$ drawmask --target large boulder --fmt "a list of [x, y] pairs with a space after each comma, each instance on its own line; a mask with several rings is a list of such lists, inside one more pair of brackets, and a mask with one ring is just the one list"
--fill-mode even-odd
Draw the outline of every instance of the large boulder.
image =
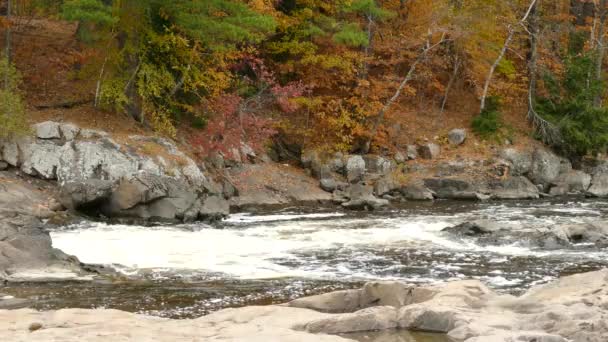
[[73, 210], [77, 210], [102, 204], [108, 200], [112, 194], [114, 182], [105, 180], [90, 179], [85, 181], [75, 182], [68, 182], [62, 185], [60, 191], [59, 199], [62, 205], [67, 208]]
[[522, 176], [518, 176], [514, 177], [510, 177], [491, 186], [490, 196], [495, 199], [538, 199], [540, 196], [539, 189], [526, 178]]
[[474, 236], [479, 235], [490, 234], [495, 232], [501, 229], [500, 225], [494, 222], [486, 220], [477, 220], [475, 221], [462, 223], [455, 226], [444, 228], [442, 231], [458, 235], [469, 236]]
[[466, 180], [445, 178], [433, 178], [429, 179], [425, 179], [424, 182], [425, 186], [433, 192], [437, 198], [446, 199], [469, 200], [483, 200], [488, 198], [479, 191], [479, 187]]
[[230, 214], [230, 206], [228, 202], [223, 198], [219, 196], [210, 196], [202, 200], [202, 205], [199, 210], [198, 216], [204, 219], [213, 221], [218, 220], [224, 218]]
[[66, 255], [52, 246], [51, 239], [41, 220], [52, 218], [56, 215], [50, 207], [52, 202], [49, 196], [37, 188], [14, 178], [7, 178], [0, 174], [0, 280], [26, 280], [36, 274], [45, 276], [49, 278], [76, 278], [85, 273], [81, 268], [77, 258]]
[[391, 175], [387, 175], [377, 180], [374, 184], [374, 192], [376, 196], [382, 196], [393, 193], [400, 188], [398, 181], [393, 177]]
[[366, 165], [365, 161], [362, 156], [356, 155], [348, 157], [345, 168], [345, 171], [348, 182], [353, 183], [358, 182], [362, 180], [365, 174], [366, 169]]
[[389, 201], [384, 199], [380, 199], [374, 196], [373, 191], [373, 187], [361, 184], [352, 184], [345, 192], [348, 201], [341, 204], [345, 208], [355, 210], [374, 210], [388, 205]]
[[403, 186], [399, 190], [404, 198], [409, 200], [420, 201], [433, 200], [435, 196], [434, 197], [434, 192], [425, 187], [423, 184], [411, 184]]
[[367, 155], [363, 157], [365, 162], [365, 167], [367, 172], [372, 173], [383, 175], [387, 175], [389, 173], [393, 170], [393, 163], [389, 160], [383, 157], [376, 155]]
[[452, 129], [448, 134], [448, 141], [453, 145], [459, 145], [463, 144], [466, 139], [467, 135], [465, 129]]
[[587, 192], [588, 195], [595, 197], [604, 197], [608, 196], [608, 173], [598, 172], [592, 177], [591, 184]]
[[546, 188], [556, 180], [561, 173], [565, 173], [571, 171], [571, 164], [566, 160], [559, 157], [553, 153], [544, 149], [538, 148], [532, 153], [532, 165], [528, 177], [534, 184], [541, 185]]
[[560, 195], [572, 193], [586, 193], [589, 188], [591, 184], [592, 177], [584, 172], [579, 170], [573, 170], [569, 172], [561, 174], [554, 182], [555, 186], [552, 187], [549, 194]]
[[512, 148], [507, 148], [502, 150], [499, 154], [500, 157], [511, 164], [510, 173], [511, 176], [523, 176], [529, 173], [532, 167], [532, 154], [528, 151], [520, 151], [516, 149]]
[[58, 123], [51, 121], [47, 121], [45, 122], [39, 123], [34, 126], [35, 133], [37, 138], [42, 139], [61, 139], [60, 126]]

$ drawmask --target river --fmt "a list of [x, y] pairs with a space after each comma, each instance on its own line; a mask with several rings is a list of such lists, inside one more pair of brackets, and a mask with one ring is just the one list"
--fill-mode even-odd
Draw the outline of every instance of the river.
[[82, 262], [109, 265], [119, 271], [121, 276], [116, 279], [99, 281], [30, 283], [9, 285], [3, 292], [36, 300], [35, 308], [52, 309], [67, 307], [112, 308], [172, 318], [187, 318], [198, 317], [222, 308], [286, 302], [291, 299], [338, 289], [360, 287], [366, 280], [393, 279], [422, 284], [470, 278], [479, 279], [498, 291], [518, 294], [533, 285], [547, 282], [562, 275], [599, 269], [608, 265], [608, 250], [585, 245], [558, 249], [543, 249], [523, 239], [500, 245], [477, 244], [474, 240], [452, 236], [440, 230], [453, 225], [476, 219], [491, 219], [510, 229], [551, 227], [560, 224], [581, 222], [605, 218], [608, 213], [608, 202], [577, 199], [569, 201], [461, 202], [441, 201], [433, 203], [418, 203], [380, 212], [368, 213], [345, 212], [325, 209], [291, 208], [264, 214], [241, 213], [232, 215], [214, 227], [202, 224], [151, 227], [114, 225], [96, 222], [86, 222], [52, 231], [54, 246], [78, 257]]

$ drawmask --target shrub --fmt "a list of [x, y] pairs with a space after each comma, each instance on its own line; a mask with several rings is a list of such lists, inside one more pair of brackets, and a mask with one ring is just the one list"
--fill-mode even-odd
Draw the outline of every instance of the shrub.
[[497, 134], [503, 126], [501, 117], [500, 108], [500, 100], [496, 97], [488, 97], [486, 107], [478, 116], [473, 119], [472, 126], [474, 132], [479, 135], [483, 138], [489, 138]]
[[1, 59], [0, 62], [0, 120], [0, 138], [18, 134], [24, 134], [27, 130], [28, 126], [25, 117], [25, 106], [21, 97], [18, 91], [18, 87], [21, 81], [21, 76], [13, 65], [9, 65], [7, 59]]

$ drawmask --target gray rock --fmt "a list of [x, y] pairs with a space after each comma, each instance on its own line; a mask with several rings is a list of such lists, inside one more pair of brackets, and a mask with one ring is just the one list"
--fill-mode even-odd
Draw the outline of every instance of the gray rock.
[[80, 128], [77, 126], [73, 124], [69, 123], [64, 123], [66, 124], [60, 124], [60, 130], [62, 135], [65, 140], [70, 141], [71, 141], [77, 138], [80, 132]]
[[419, 201], [434, 200], [434, 193], [423, 185], [419, 184], [410, 184], [400, 188], [400, 192], [404, 198], [410, 200]]
[[562, 159], [556, 155], [549, 151], [539, 148], [534, 151], [532, 157], [532, 165], [528, 177], [534, 184], [542, 184], [545, 188], [556, 180], [560, 173], [563, 169], [562, 164]]
[[417, 146], [413, 145], [407, 145], [406, 152], [406, 156], [408, 160], [414, 160], [418, 158], [418, 150]]
[[83, 139], [99, 139], [108, 137], [109, 135], [107, 132], [99, 130], [85, 129], [81, 129], [80, 133], [80, 137]]
[[215, 168], [219, 170], [223, 169], [225, 166], [224, 158], [220, 153], [216, 152], [213, 152], [207, 159], [210, 164]]
[[218, 220], [224, 218], [230, 214], [230, 207], [228, 202], [223, 198], [219, 196], [210, 196], [202, 201], [202, 206], [199, 212], [200, 217], [209, 220]]
[[[569, 172], [561, 174], [554, 182], [558, 186], [554, 187], [562, 190], [566, 193], [585, 193], [589, 188], [591, 184], [592, 177], [582, 171], [574, 170]], [[553, 191], [553, 187], [551, 190]]]
[[523, 176], [529, 173], [532, 167], [532, 153], [525, 151], [520, 151], [516, 149], [512, 148], [503, 149], [500, 153], [500, 157], [505, 160], [509, 162], [511, 166], [510, 173], [511, 176]]
[[59, 124], [55, 122], [51, 121], [47, 121], [45, 122], [39, 123], [34, 126], [35, 133], [37, 138], [42, 139], [61, 139], [61, 134], [59, 128]]
[[26, 144], [20, 144], [21, 156], [22, 160], [21, 165], [21, 170], [27, 174], [37, 176], [44, 179], [57, 179], [57, 171], [64, 148], [55, 144], [48, 142], [33, 142]]
[[328, 313], [343, 313], [354, 312], [361, 309], [361, 296], [362, 290], [358, 289], [353, 290], [346, 290], [336, 291], [324, 294], [296, 299], [286, 304], [291, 307], [302, 308]]
[[388, 205], [389, 201], [384, 199], [380, 199], [374, 196], [372, 187], [360, 184], [352, 184], [346, 191], [346, 195], [349, 200], [346, 202], [342, 203], [342, 206], [348, 209], [357, 210], [374, 210]]
[[604, 197], [608, 196], [608, 173], [597, 173], [592, 177], [591, 184], [587, 192], [588, 195], [595, 197]]
[[418, 147], [418, 153], [421, 158], [426, 159], [435, 159], [439, 157], [441, 150], [440, 146], [436, 144], [432, 143], [428, 143]]
[[496, 223], [491, 221], [485, 220], [475, 220], [477, 221], [467, 222], [454, 226], [445, 228], [441, 231], [443, 231], [458, 235], [467, 236], [474, 236], [479, 235], [490, 234], [496, 232], [502, 228]]
[[226, 180], [224, 180], [222, 187], [222, 193], [225, 199], [229, 199], [238, 196], [238, 191], [234, 185], [230, 181]]
[[80, 182], [69, 182], [61, 185], [59, 199], [61, 204], [66, 208], [76, 210], [84, 207], [103, 203], [109, 200], [112, 193], [113, 181], [90, 179]]
[[331, 193], [337, 189], [337, 182], [332, 178], [325, 178], [320, 180], [320, 186], [323, 190]]
[[356, 155], [348, 157], [345, 170], [347, 179], [349, 183], [354, 183], [358, 182], [362, 180], [365, 174], [366, 168], [365, 160], [361, 156]]
[[8, 169], [9, 165], [7, 162], [1, 161], [0, 162], [0, 171]]
[[18, 167], [20, 164], [18, 143], [15, 141], [5, 141], [3, 144], [3, 160], [13, 167]]
[[370, 173], [374, 173], [382, 175], [385, 175], [389, 173], [393, 170], [393, 165], [391, 161], [383, 157], [375, 155], [367, 155], [363, 157], [365, 163], [365, 167], [366, 171]]
[[401, 164], [407, 161], [408, 159], [401, 151], [397, 151], [394, 156], [394, 159], [396, 163]]
[[444, 178], [433, 178], [431, 179], [425, 179], [424, 182], [425, 186], [433, 192], [436, 198], [446, 199], [469, 200], [482, 200], [486, 199], [486, 196], [480, 193], [478, 184], [474, 186], [471, 182], [465, 180]]
[[351, 313], [339, 314], [309, 322], [303, 328], [303, 330], [313, 333], [336, 334], [363, 331], [371, 331], [393, 329], [398, 326], [397, 319], [397, 312], [395, 308], [388, 306], [377, 306], [370, 308], [364, 309]]
[[452, 129], [448, 134], [448, 138], [449, 142], [453, 145], [459, 145], [463, 144], [466, 139], [467, 135], [466, 130], [464, 129]]
[[381, 178], [375, 182], [374, 187], [374, 192], [376, 196], [383, 196], [387, 194], [391, 194], [400, 188], [400, 186], [394, 178], [394, 177], [388, 175]]
[[490, 191], [490, 196], [495, 199], [507, 200], [514, 199], [538, 199], [540, 196], [539, 189], [526, 178], [522, 176], [511, 177], [494, 185]]

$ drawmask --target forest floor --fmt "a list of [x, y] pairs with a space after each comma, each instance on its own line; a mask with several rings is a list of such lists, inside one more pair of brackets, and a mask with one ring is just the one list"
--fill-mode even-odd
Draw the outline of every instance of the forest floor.
[[[154, 134], [151, 130], [124, 114], [100, 110], [93, 106], [96, 84], [104, 57], [94, 50], [78, 42], [76, 38], [76, 24], [50, 19], [17, 19], [13, 34], [13, 60], [23, 77], [22, 90], [25, 96], [28, 112], [28, 120], [32, 123], [50, 120], [74, 123], [82, 127], [104, 130], [116, 135], [145, 134]], [[442, 155], [438, 160], [418, 161], [428, 166], [441, 161], [458, 159], [481, 160], [488, 159], [504, 141], [484, 140], [469, 132], [466, 144], [456, 147], [447, 144], [447, 133], [453, 128], [464, 128], [470, 132], [471, 122], [478, 110], [478, 98], [463, 84], [454, 87], [444, 113], [439, 110], [440, 104], [438, 100], [417, 96], [412, 99], [403, 99], [388, 117], [389, 123], [387, 130], [389, 139], [396, 146], [434, 141], [442, 146]], [[540, 144], [531, 137], [531, 131], [525, 119], [525, 106], [513, 104], [504, 112], [503, 119], [509, 131], [509, 139], [514, 146], [522, 148]], [[188, 146], [187, 139], [183, 138], [178, 143]]]

